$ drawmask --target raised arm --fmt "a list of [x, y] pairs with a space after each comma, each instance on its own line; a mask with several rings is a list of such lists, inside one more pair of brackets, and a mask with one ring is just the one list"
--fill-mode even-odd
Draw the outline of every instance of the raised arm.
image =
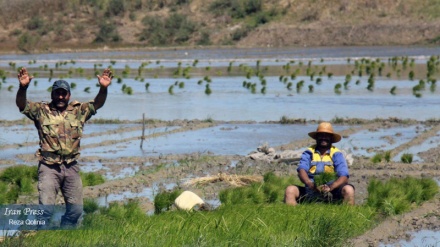
[[113, 77], [112, 72], [110, 69], [105, 69], [102, 75], [97, 75], [99, 84], [100, 84], [100, 89], [96, 97], [95, 96], [94, 104], [95, 110], [97, 110], [103, 106], [106, 100], [107, 94], [107, 88], [110, 84]]
[[16, 97], [16, 104], [20, 111], [24, 110], [26, 106], [26, 97], [27, 89], [33, 77], [28, 75], [26, 68], [21, 68], [18, 74], [19, 86]]

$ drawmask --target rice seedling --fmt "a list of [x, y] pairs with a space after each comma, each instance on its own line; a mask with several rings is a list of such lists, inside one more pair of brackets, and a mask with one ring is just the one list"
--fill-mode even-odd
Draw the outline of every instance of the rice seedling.
[[71, 89], [75, 89], [77, 85], [75, 82], [71, 82], [70, 85]]
[[401, 160], [404, 163], [411, 164], [413, 160], [413, 154], [408, 153], [404, 153], [403, 155], [402, 153]]
[[206, 84], [205, 89], [205, 93], [206, 95], [210, 95], [212, 93], [212, 89], [211, 91], [209, 84]]
[[345, 81], [343, 85], [344, 85], [344, 89], [347, 90], [349, 89], [349, 81]]
[[167, 211], [180, 191], [159, 193], [155, 198], [158, 214], [147, 216], [140, 208], [136, 201], [131, 201], [123, 205], [115, 203], [110, 204], [108, 208], [100, 208], [96, 210], [92, 201], [88, 212], [94, 212], [85, 215], [82, 228], [70, 231], [43, 231], [26, 238], [9, 238], [7, 244], [13, 246], [110, 246], [116, 243], [128, 246], [193, 246], [197, 245], [212, 246], [221, 246], [228, 242], [246, 246], [348, 246], [347, 240], [366, 231], [376, 224], [377, 214], [391, 215], [405, 212], [412, 203], [418, 204], [433, 197], [439, 191], [435, 180], [410, 178], [402, 179], [392, 179], [387, 182], [373, 180], [368, 188], [368, 205], [352, 206], [313, 203], [313, 205], [303, 204], [293, 208], [282, 203], [285, 186], [299, 183], [297, 177], [277, 177], [273, 173], [265, 174], [262, 182], [251, 183], [247, 186], [224, 190], [221, 194], [222, 205], [216, 210], [205, 212], [193, 212]]
[[83, 209], [86, 214], [91, 214], [98, 211], [99, 207], [98, 203], [94, 200], [89, 198], [85, 198], [83, 204]]
[[390, 90], [390, 94], [395, 95], [396, 93], [396, 91], [397, 87], [395, 86], [393, 86]]
[[266, 88], [264, 85], [261, 89], [261, 94], [266, 94]]
[[326, 172], [319, 174], [315, 175], [314, 180], [314, 182], [316, 186], [320, 186], [328, 183], [337, 179], [336, 173], [330, 172]]
[[147, 82], [145, 85], [145, 88], [147, 92], [149, 91], [150, 83]]
[[173, 190], [175, 191], [167, 192], [168, 191], [161, 192], [156, 195], [154, 199], [154, 205], [155, 209], [154, 212], [155, 214], [159, 214], [170, 210], [171, 206], [173, 205], [175, 200], [182, 192], [181, 190]]
[[168, 92], [170, 95], [174, 95], [174, 90], [173, 92], [174, 86], [175, 85], [171, 85], [168, 89]]
[[368, 186], [368, 192], [367, 205], [376, 208], [377, 211], [387, 216], [392, 215], [400, 214], [407, 211], [411, 208], [413, 203], [418, 205], [425, 201], [433, 198], [435, 194], [437, 194], [439, 189], [435, 181], [431, 179], [418, 179], [410, 177], [402, 179], [392, 178], [387, 182], [383, 182], [375, 179], [371, 180]]
[[207, 74], [203, 79], [205, 81], [209, 83], [213, 81], [212, 80]]
[[419, 92], [413, 92], [413, 95], [417, 98], [421, 98], [422, 96], [423, 95]]
[[35, 191], [35, 184], [38, 179], [37, 166], [26, 166], [23, 165], [19, 166], [15, 166], [7, 168], [0, 174], [0, 191], [2, 195], [0, 198], [0, 204], [11, 203], [16, 203], [17, 198], [22, 194], [29, 194]]
[[[309, 91], [307, 92], [312, 93], [314, 92], [314, 86], [313, 85], [309, 85], [308, 87]], [[319, 79], [319, 78], [318, 77], [318, 79]]]
[[384, 154], [384, 158], [386, 162], [390, 162], [391, 160], [391, 151], [386, 151]]
[[321, 85], [322, 81], [322, 78], [316, 78], [315, 84], [316, 83], [317, 85]]
[[345, 82], [349, 82], [348, 83], [350, 82], [352, 78], [351, 74], [347, 74], [345, 77]]
[[339, 95], [340, 93], [341, 95], [341, 90], [340, 90], [342, 86], [342, 84], [338, 83], [334, 86], [334, 92]]
[[374, 155], [371, 159], [372, 162], [376, 164], [376, 163], [380, 163], [382, 161], [383, 155], [380, 153], [378, 153]]
[[[255, 176], [231, 177], [227, 178], [234, 184], [240, 182], [241, 186], [236, 188], [223, 190], [219, 193], [220, 201], [225, 205], [248, 204], [253, 204], [283, 202], [284, 189], [288, 186], [299, 182], [293, 177], [285, 177], [281, 178], [276, 176], [272, 173], [266, 173], [263, 178]], [[242, 186], [246, 184], [250, 186]], [[245, 178], [245, 181], [241, 180]]]
[[409, 75], [408, 75], [410, 80], [413, 81], [414, 79], [414, 75], [415, 77], [414, 71], [411, 70], [409, 73]]
[[297, 93], [300, 93], [304, 85], [304, 81], [302, 80], [300, 81], [296, 84], [296, 89]]
[[[290, 75], [291, 80], [295, 80], [297, 75], [295, 72]], [[281, 78], [280, 76], [280, 80], [281, 82]]]
[[124, 90], [123, 92], [126, 94], [131, 95], [133, 94], [133, 89], [131, 87], [127, 86]]
[[257, 87], [256, 83], [252, 83], [250, 89], [251, 89], [251, 93], [254, 94], [256, 93], [256, 85]]
[[9, 86], [8, 86], [7, 90], [11, 92], [12, 92], [14, 87], [15, 86], [11, 85]]
[[315, 72], [312, 72], [310, 75], [310, 80], [313, 81], [314, 80]]
[[433, 93], [436, 91], [436, 81], [434, 78], [431, 82], [430, 87], [430, 92]]
[[83, 184], [83, 187], [90, 186], [92, 186], [102, 184], [106, 181], [105, 180], [103, 176], [97, 173], [89, 172], [88, 173], [80, 172], [80, 176]]

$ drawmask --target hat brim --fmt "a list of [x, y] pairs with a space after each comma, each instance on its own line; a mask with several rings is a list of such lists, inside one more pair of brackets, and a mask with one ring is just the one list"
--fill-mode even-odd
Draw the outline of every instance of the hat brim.
[[333, 136], [333, 138], [332, 143], [336, 143], [340, 141], [342, 137], [340, 137], [342, 136], [336, 133], [326, 132], [320, 131], [322, 132], [313, 131], [315, 132], [311, 132], [307, 134], [312, 138], [316, 140], [316, 135], [319, 133], [325, 133], [332, 134]]

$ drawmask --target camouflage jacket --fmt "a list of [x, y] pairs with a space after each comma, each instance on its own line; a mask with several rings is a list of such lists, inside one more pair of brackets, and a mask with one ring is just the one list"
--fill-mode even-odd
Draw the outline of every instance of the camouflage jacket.
[[73, 100], [67, 107], [65, 112], [61, 114], [51, 103], [44, 102], [38, 103], [27, 101], [26, 108], [21, 112], [33, 121], [38, 131], [40, 148], [36, 154], [39, 160], [49, 165], [54, 164], [60, 164], [64, 162], [69, 163], [76, 160], [79, 156], [80, 140], [82, 136], [84, 123], [93, 115], [96, 113], [94, 106], [93, 101], [82, 103]]

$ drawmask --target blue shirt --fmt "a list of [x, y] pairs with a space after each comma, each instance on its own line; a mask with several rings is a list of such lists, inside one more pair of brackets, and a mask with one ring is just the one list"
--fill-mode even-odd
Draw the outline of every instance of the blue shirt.
[[340, 150], [333, 146], [321, 157], [321, 155], [317, 149], [315, 144], [302, 153], [299, 165], [297, 169], [298, 173], [302, 169], [306, 171], [310, 179], [313, 181], [314, 175], [319, 174], [323, 172], [335, 172], [338, 177], [344, 176], [349, 177], [348, 165], [343, 154]]

